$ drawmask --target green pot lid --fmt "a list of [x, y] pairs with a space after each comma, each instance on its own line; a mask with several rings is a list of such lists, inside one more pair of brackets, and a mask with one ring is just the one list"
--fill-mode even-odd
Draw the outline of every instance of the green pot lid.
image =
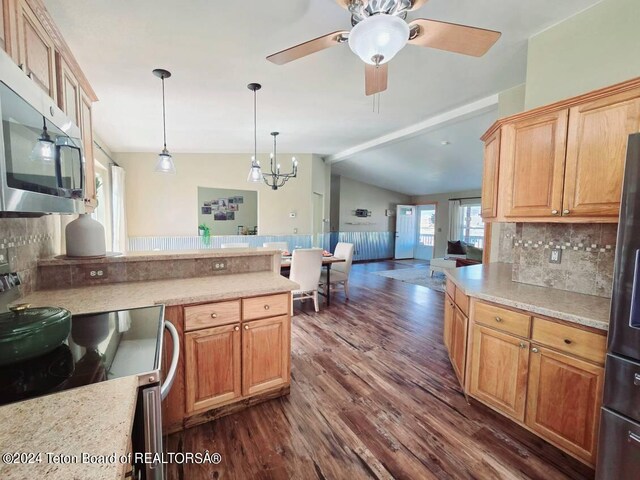
[[18, 335], [25, 334], [30, 334], [53, 324], [67, 321], [71, 318], [71, 314], [68, 310], [56, 307], [45, 307], [31, 308], [27, 305], [18, 305], [9, 312], [0, 314], [0, 339], [4, 339]]

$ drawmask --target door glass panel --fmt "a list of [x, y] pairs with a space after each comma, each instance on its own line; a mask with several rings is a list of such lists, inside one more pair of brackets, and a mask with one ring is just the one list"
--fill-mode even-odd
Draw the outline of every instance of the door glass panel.
[[2, 127], [7, 185], [12, 188], [70, 198], [83, 198], [83, 179], [82, 156], [79, 139], [73, 139], [53, 124], [4, 84], [0, 82], [0, 107], [2, 111]]

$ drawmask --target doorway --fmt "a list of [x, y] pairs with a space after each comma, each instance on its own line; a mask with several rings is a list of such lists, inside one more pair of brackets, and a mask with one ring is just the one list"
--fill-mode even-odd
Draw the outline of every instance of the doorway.
[[416, 206], [406, 205], [398, 205], [396, 215], [395, 254], [395, 259], [413, 259], [414, 257], [416, 242]]
[[313, 243], [314, 247], [325, 248], [324, 243], [324, 198], [323, 194], [313, 192]]
[[417, 207], [416, 239], [415, 259], [430, 260], [433, 258], [435, 241], [436, 225], [436, 204], [428, 204], [426, 205], [421, 205]]

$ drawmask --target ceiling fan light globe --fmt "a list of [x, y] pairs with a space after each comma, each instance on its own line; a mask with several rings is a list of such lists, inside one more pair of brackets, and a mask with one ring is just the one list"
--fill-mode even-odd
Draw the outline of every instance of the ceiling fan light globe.
[[354, 26], [349, 35], [348, 43], [352, 51], [362, 59], [365, 63], [373, 65], [386, 63], [392, 59], [408, 42], [410, 30], [408, 24], [402, 19], [396, 16], [385, 14], [379, 14], [367, 18]]

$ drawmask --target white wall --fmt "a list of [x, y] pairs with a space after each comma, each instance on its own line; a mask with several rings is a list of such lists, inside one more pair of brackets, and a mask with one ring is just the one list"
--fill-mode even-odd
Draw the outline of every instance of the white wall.
[[446, 253], [449, 228], [449, 199], [454, 198], [480, 197], [481, 193], [480, 189], [471, 190], [429, 195], [414, 196], [411, 200], [416, 205], [436, 203], [436, 235], [434, 247], [434, 258], [444, 257]]
[[[395, 231], [395, 216], [389, 217], [385, 216], [385, 209], [391, 209], [395, 211], [396, 204], [410, 204], [410, 196], [377, 187], [341, 176], [340, 183], [339, 230], [345, 232], [374, 231], [378, 232], [389, 231]], [[363, 218], [356, 217], [353, 212], [357, 209], [366, 209], [372, 212], [371, 217]]]
[[530, 38], [528, 49], [525, 107], [529, 109], [620, 82], [640, 75], [640, 0], [605, 0], [591, 8]]
[[[252, 190], [258, 191], [258, 219], [259, 235], [293, 234], [310, 234], [312, 230], [312, 174], [314, 158], [311, 154], [295, 155], [299, 162], [298, 177], [290, 180], [284, 187], [275, 191], [263, 184], [247, 183], [250, 160], [249, 154], [173, 154], [177, 172], [173, 175], [154, 173], [157, 153], [117, 153], [114, 158], [126, 172], [126, 199], [128, 236], [164, 236], [197, 235], [198, 216], [197, 203], [197, 187], [222, 188]], [[282, 163], [288, 167], [291, 154], [281, 154]], [[296, 218], [290, 218], [290, 212], [295, 212]], [[324, 189], [330, 191], [328, 185]]]

